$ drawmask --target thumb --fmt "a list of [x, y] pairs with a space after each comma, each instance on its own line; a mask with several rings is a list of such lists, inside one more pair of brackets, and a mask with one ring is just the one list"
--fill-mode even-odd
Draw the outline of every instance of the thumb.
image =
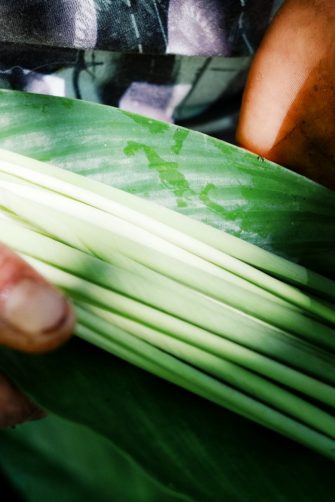
[[244, 96], [237, 135], [237, 141], [243, 146], [265, 157], [295, 170], [331, 188], [335, 188], [335, 40], [335, 0], [286, 0], [267, 33], [255, 58], [250, 72]]
[[55, 348], [69, 338], [74, 326], [74, 315], [70, 306], [62, 294], [48, 283], [24, 261], [9, 249], [0, 244], [0, 345], [27, 352], [43, 352]]

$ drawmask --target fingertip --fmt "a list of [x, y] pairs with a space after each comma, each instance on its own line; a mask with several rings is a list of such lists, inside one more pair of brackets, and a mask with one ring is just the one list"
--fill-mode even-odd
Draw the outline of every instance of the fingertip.
[[5, 376], [0, 374], [0, 428], [6, 428], [15, 426], [24, 423], [22, 422], [37, 420], [46, 416], [45, 412], [39, 408], [17, 389]]
[[6, 319], [0, 319], [0, 344], [16, 350], [28, 353], [45, 353], [53, 350], [61, 346], [67, 342], [73, 333], [75, 325], [75, 317], [73, 308], [64, 298], [64, 308], [63, 313], [57, 322], [53, 326], [49, 326], [45, 329], [26, 330], [23, 323], [21, 328], [18, 322], [10, 322]]
[[27, 352], [44, 352], [51, 350], [64, 343], [71, 336], [75, 322], [74, 310], [62, 293], [52, 286], [25, 262], [9, 249], [1, 246], [0, 251], [0, 344], [19, 350]]

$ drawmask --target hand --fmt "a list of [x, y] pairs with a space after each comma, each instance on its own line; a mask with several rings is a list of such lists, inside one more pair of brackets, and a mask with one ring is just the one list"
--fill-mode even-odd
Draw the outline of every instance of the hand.
[[[63, 343], [69, 338], [74, 326], [74, 315], [70, 306], [61, 293], [51, 286], [25, 262], [11, 251], [0, 244], [0, 344], [17, 350], [34, 353], [51, 350]], [[5, 376], [0, 375], [0, 427], [5, 427], [17, 424], [29, 419], [38, 418], [44, 414], [14, 387]]]
[[295, 170], [331, 188], [335, 188], [335, 6], [334, 0], [287, 0], [272, 23], [255, 57], [249, 76], [244, 96], [237, 136], [238, 142], [246, 148], [258, 154]]

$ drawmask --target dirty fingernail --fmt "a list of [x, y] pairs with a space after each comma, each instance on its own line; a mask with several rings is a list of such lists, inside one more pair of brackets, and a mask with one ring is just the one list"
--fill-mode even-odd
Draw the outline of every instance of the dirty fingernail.
[[63, 296], [55, 289], [44, 283], [39, 283], [29, 279], [23, 279], [12, 287], [8, 292], [4, 303], [3, 314], [4, 320], [14, 328], [30, 334], [53, 331], [63, 322], [68, 311], [66, 302]]

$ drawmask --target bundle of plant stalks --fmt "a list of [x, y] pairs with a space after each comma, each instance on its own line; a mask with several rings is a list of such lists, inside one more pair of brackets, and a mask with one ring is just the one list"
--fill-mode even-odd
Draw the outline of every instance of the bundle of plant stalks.
[[76, 335], [152, 373], [299, 442], [333, 459], [335, 451], [335, 283], [329, 279], [226, 233], [127, 193], [27, 157], [0, 150], [0, 240], [17, 251], [42, 274], [72, 298], [78, 319]]

